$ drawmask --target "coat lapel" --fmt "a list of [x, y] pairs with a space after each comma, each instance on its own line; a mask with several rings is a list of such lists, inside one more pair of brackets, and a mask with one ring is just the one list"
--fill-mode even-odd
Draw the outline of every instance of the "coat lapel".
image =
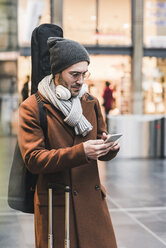
[[63, 127], [66, 132], [68, 132], [72, 137], [74, 140], [74, 129], [65, 123], [64, 120], [65, 117], [62, 112], [57, 109], [49, 103], [48, 104], [44, 104], [44, 106], [49, 113], [49, 115], [56, 119]]
[[95, 100], [93, 99], [94, 100], [89, 100], [86, 96], [86, 98], [84, 97], [81, 101], [83, 112], [84, 116], [86, 117], [89, 122], [91, 122], [91, 116], [93, 116], [94, 110]]

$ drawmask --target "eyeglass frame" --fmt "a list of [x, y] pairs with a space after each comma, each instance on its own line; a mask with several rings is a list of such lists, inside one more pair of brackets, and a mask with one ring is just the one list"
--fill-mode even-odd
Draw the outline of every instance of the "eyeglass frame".
[[83, 80], [87, 80], [90, 76], [92, 74], [88, 71], [82, 72], [75, 71], [71, 71], [73, 72], [69, 72], [70, 76], [74, 79], [72, 80], [79, 80], [80, 78], [81, 75], [83, 79]]

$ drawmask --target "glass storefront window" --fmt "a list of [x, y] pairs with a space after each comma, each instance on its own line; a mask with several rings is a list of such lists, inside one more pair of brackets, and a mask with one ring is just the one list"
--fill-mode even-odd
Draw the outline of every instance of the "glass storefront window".
[[26, 57], [20, 56], [18, 60], [18, 69], [19, 67], [18, 74], [18, 91], [21, 97], [21, 91], [23, 87], [23, 85], [25, 82], [27, 76], [30, 76], [31, 78], [31, 57], [27, 56], [29, 57]]
[[[63, 22], [64, 36], [68, 38], [76, 40], [84, 44], [89, 44], [96, 45], [94, 44], [109, 45], [131, 45], [131, 0], [121, 0], [117, 1], [111, 0], [98, 0], [100, 1], [93, 0], [89, 1], [89, 0], [80, 1], [72, 0], [64, 0], [63, 15]], [[98, 32], [95, 32], [97, 28]], [[98, 3], [98, 6], [95, 5]], [[121, 6], [121, 8], [118, 7]]]
[[164, 0], [145, 0], [144, 3], [144, 43], [146, 47], [160, 47], [158, 48], [166, 47], [166, 1]]
[[99, 1], [99, 19], [98, 21], [99, 25], [98, 29], [99, 33], [97, 34], [98, 42], [99, 44], [104, 45], [127, 45], [125, 46], [131, 45], [131, 1], [129, 0], [120, 0], [116, 1], [112, 0], [101, 0], [103, 1]]
[[[17, 62], [15, 61], [0, 61], [0, 95], [4, 93], [8, 93], [12, 91], [14, 91], [14, 88], [17, 86], [13, 84], [16, 79], [17, 75]], [[13, 89], [11, 88], [14, 87]]]
[[5, 2], [7, 1], [0, 1], [0, 51], [9, 51], [17, 49], [17, 0], [8, 0], [8, 3]]
[[64, 37], [79, 41], [80, 42], [84, 44], [95, 44], [96, 42], [95, 38], [96, 20], [96, 1], [94, 0], [89, 1], [89, 0], [80, 1], [74, 0], [64, 0], [63, 5], [63, 23]]
[[103, 104], [103, 99], [102, 97], [105, 85], [105, 81], [109, 81], [110, 85], [113, 90], [113, 95], [115, 99], [114, 105], [114, 109], [111, 112], [111, 114], [127, 114], [131, 113], [131, 60], [129, 56], [115, 55], [92, 55], [90, 56], [91, 62], [89, 68], [91, 75], [88, 81], [87, 82], [89, 90], [89, 92], [93, 95], [97, 97], [101, 105]]
[[7, 31], [8, 23], [8, 19], [6, 14], [3, 9], [2, 7], [0, 10], [0, 17], [1, 15], [0, 21], [0, 25], [1, 29], [0, 33], [1, 37], [0, 42], [0, 50], [6, 50], [8, 46], [8, 35]]
[[31, 38], [32, 31], [33, 31], [35, 27], [43, 23], [50, 23], [51, 18], [50, 15], [50, 1], [48, 0], [18, 0], [18, 30], [19, 38], [18, 36], [20, 46], [30, 46]]
[[144, 58], [143, 61], [143, 82], [144, 102], [144, 113], [147, 114], [162, 114], [166, 113], [166, 59], [164, 58], [159, 58], [154, 57], [150, 58]]

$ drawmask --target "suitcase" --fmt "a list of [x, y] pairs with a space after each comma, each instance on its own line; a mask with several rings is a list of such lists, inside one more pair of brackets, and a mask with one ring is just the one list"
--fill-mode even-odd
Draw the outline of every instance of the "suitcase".
[[70, 186], [65, 185], [57, 183], [49, 183], [48, 186], [48, 248], [53, 248], [53, 219], [52, 204], [53, 190], [55, 190], [62, 189], [65, 193], [65, 235], [64, 244], [64, 248], [70, 248], [70, 244], [69, 229], [69, 218], [70, 194], [71, 190]]

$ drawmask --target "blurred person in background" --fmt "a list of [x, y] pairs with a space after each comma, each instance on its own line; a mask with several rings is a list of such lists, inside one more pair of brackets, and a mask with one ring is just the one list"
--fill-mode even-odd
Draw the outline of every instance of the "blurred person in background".
[[24, 84], [21, 92], [22, 96], [22, 101], [26, 100], [30, 95], [30, 90], [31, 86], [30, 77], [28, 74], [26, 77], [26, 80]]
[[109, 112], [112, 108], [114, 100], [113, 95], [113, 91], [110, 87], [110, 82], [106, 81], [105, 84], [105, 86], [103, 94], [103, 98], [104, 102], [103, 104], [105, 111], [105, 112], [106, 117], [109, 113]]
[[[67, 185], [71, 186], [70, 217], [70, 240], [72, 248], [117, 248], [114, 232], [109, 212], [106, 201], [106, 192], [100, 181], [98, 170], [97, 159], [104, 161], [112, 160], [118, 153], [120, 146], [118, 142], [114, 143], [113, 142], [103, 143], [108, 137], [105, 124], [97, 98], [88, 94], [84, 80], [89, 76], [88, 67], [90, 60], [89, 56], [86, 50], [80, 43], [70, 40], [62, 38], [50, 37], [48, 43], [50, 53], [51, 75], [45, 77], [38, 85], [38, 93], [43, 102], [47, 115], [47, 137], [45, 137], [41, 128], [37, 102], [34, 95], [31, 96], [20, 105], [20, 123], [19, 127], [18, 140], [21, 152], [26, 165], [30, 172], [38, 175], [34, 198], [35, 230], [35, 238], [36, 248], [48, 248], [48, 183], [54, 183], [58, 182]], [[57, 193], [53, 192], [53, 247], [60, 248], [64, 247], [65, 198], [63, 193]]]

